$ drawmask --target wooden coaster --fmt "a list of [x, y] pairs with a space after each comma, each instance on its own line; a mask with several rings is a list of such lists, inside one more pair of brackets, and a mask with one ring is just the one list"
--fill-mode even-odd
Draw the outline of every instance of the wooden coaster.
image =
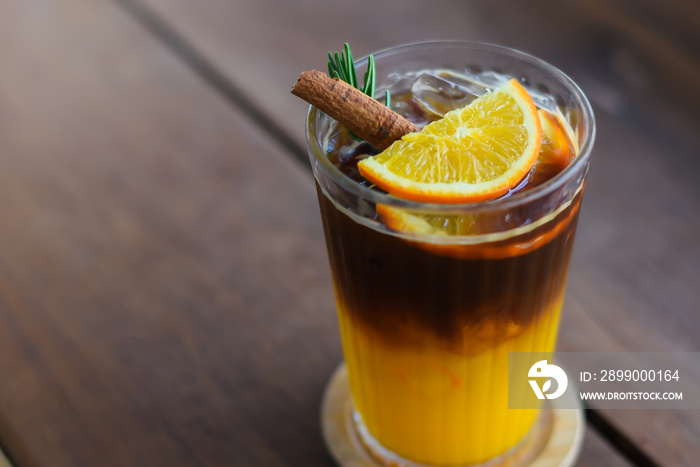
[[[523, 466], [538, 467], [568, 467], [573, 466], [580, 452], [585, 430], [583, 410], [578, 400], [571, 396], [574, 391], [568, 391], [561, 398], [548, 401], [550, 405], [549, 415], [538, 428], [540, 432], [529, 436], [531, 444], [536, 451], [531, 453], [520, 463], [517, 459], [506, 462], [509, 467]], [[346, 367], [343, 362], [334, 372], [325, 389], [321, 407], [321, 421], [323, 437], [330, 452], [341, 467], [382, 467], [364, 448], [353, 425], [350, 392]], [[564, 409], [560, 407], [578, 407], [574, 409]]]
[[12, 466], [9, 461], [5, 456], [1, 449], [0, 452], [0, 467], [12, 467]]

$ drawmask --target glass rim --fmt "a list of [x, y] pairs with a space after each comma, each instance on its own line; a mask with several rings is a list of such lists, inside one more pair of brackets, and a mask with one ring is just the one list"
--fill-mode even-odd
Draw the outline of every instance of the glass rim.
[[[319, 111], [316, 107], [310, 105], [307, 114], [306, 137], [309, 151], [312, 156], [312, 164], [316, 164], [323, 171], [337, 184], [345, 190], [361, 199], [411, 210], [439, 211], [444, 213], [457, 212], [480, 212], [512, 208], [549, 195], [559, 189], [585, 168], [590, 158], [596, 133], [595, 117], [590, 102], [577, 84], [567, 75], [556, 67], [543, 60], [525, 52], [513, 48], [484, 42], [455, 40], [437, 40], [431, 41], [413, 42], [382, 49], [373, 53], [375, 60], [410, 50], [456, 48], [489, 52], [520, 59], [540, 68], [552, 76], [559, 79], [572, 94], [580, 109], [584, 128], [583, 141], [575, 158], [564, 170], [545, 182], [531, 189], [513, 194], [507, 197], [478, 202], [456, 203], [442, 203], [414, 201], [396, 197], [362, 185], [346, 176], [325, 157], [327, 153], [321, 146], [317, 138], [312, 137], [315, 133], [313, 126]], [[355, 61], [356, 66], [363, 66], [368, 60], [368, 55]]]

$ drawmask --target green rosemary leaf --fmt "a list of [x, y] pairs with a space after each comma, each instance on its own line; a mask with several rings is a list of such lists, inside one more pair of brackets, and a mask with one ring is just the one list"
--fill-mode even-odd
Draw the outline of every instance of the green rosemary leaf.
[[[345, 82], [358, 89], [370, 97], [375, 99], [376, 87], [376, 68], [374, 56], [370, 55], [367, 60], [367, 68], [364, 76], [362, 88], [359, 85], [356, 69], [352, 53], [349, 44], [345, 42], [343, 52], [328, 53], [328, 67], [329, 75], [333, 78], [337, 78]], [[390, 108], [391, 102], [391, 95], [387, 89], [385, 96], [385, 105]], [[359, 140], [360, 139], [351, 132], [349, 133], [352, 137]]]
[[333, 68], [334, 66], [335, 75], [338, 79], [342, 79], [343, 74], [343, 70], [341, 65], [339, 62], [339, 58], [337, 53], [336, 53], [333, 59]]
[[344, 81], [346, 81], [343, 68], [342, 65], [338, 52], [334, 52], [334, 62], [337, 69], [338, 77], [340, 79]]
[[349, 84], [354, 86], [352, 82], [352, 74], [353, 64], [352, 64], [348, 62], [348, 58], [345, 52], [341, 52], [341, 59], [344, 72], [346, 79]]
[[345, 43], [344, 45], [346, 57], [346, 64], [348, 73], [347, 74], [350, 81], [348, 82], [354, 87], [358, 88], [358, 83], [356, 71], [352, 54], [348, 43]]
[[[367, 69], [364, 76], [364, 82], [362, 87], [359, 86], [356, 70], [352, 53], [349, 44], [345, 42], [343, 51], [333, 53], [329, 52], [328, 70], [331, 77], [341, 79], [374, 99], [376, 91], [376, 70], [375, 61], [373, 55], [368, 56]], [[387, 92], [387, 98], [390, 105], [390, 96]]]
[[362, 91], [370, 97], [374, 98], [376, 81], [375, 72], [375, 64], [373, 55], [368, 56], [368, 63], [366, 72], [364, 78], [364, 85]]
[[338, 66], [341, 71], [343, 81], [349, 82], [348, 79], [347, 69], [344, 52], [341, 51], [340, 53], [336, 52], [336, 58]]
[[361, 87], [361, 91], [370, 96], [369, 91], [369, 85], [370, 79], [369, 81], [371, 70], [371, 63], [369, 59], [368, 60], [368, 66], [363, 78], [364, 82], [364, 84], [362, 88]]
[[332, 78], [339, 78], [339, 74], [337, 70], [337, 68], [334, 62], [331, 52], [329, 52], [328, 55], [329, 58], [328, 65], [329, 76]]

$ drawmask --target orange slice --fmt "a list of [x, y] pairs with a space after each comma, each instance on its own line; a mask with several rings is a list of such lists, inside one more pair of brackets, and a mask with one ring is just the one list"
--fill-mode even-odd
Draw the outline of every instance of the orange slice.
[[567, 129], [568, 125], [559, 117], [540, 109], [539, 113], [542, 129], [542, 141], [540, 153], [536, 162], [530, 172], [528, 183], [523, 189], [526, 190], [533, 188], [547, 181], [565, 169], [571, 162], [575, 156], [576, 151]]
[[561, 165], [562, 170], [574, 159], [576, 152], [567, 124], [562, 121], [561, 117], [551, 114], [541, 109], [538, 112], [540, 119], [543, 134], [542, 143], [539, 159], [543, 162]]
[[[577, 204], [566, 214], [560, 215], [553, 227], [541, 227], [531, 234], [517, 240], [507, 240], [500, 243], [494, 242], [487, 244], [464, 245], [436, 242], [431, 243], [418, 241], [421, 237], [431, 236], [435, 239], [448, 236], [476, 235], [483, 231], [494, 231], [489, 225], [503, 221], [497, 214], [491, 216], [487, 213], [475, 214], [466, 213], [441, 215], [431, 212], [404, 209], [384, 204], [376, 204], [376, 211], [382, 222], [392, 230], [415, 238], [414, 243], [421, 247], [434, 253], [462, 258], [499, 258], [524, 254], [547, 243], [566, 227], [577, 210]], [[523, 189], [529, 189], [552, 178], [570, 164], [577, 152], [572, 138], [573, 134], [563, 118], [540, 109], [539, 114], [542, 130], [542, 141], [539, 154]]]
[[454, 235], [466, 235], [471, 233], [476, 217], [472, 215], [465, 214], [455, 215], [438, 215], [418, 213], [411, 213], [404, 209], [383, 204], [376, 204], [376, 211], [383, 223], [395, 231], [415, 235], [437, 235], [441, 236]]
[[495, 198], [505, 193], [522, 179], [535, 163], [541, 146], [542, 130], [537, 110], [529, 94], [516, 80], [512, 79], [501, 87], [477, 99], [466, 107], [449, 112], [442, 118], [424, 127], [422, 131], [408, 134], [381, 153], [357, 163], [361, 175], [382, 189], [401, 198], [418, 201], [445, 203], [476, 202]]
[[497, 222], [498, 218], [489, 218], [487, 214], [458, 214], [442, 216], [409, 211], [405, 209], [382, 204], [376, 204], [376, 210], [382, 222], [394, 231], [404, 234], [407, 241], [422, 249], [438, 255], [466, 259], [499, 259], [523, 255], [547, 244], [563, 231], [576, 216], [580, 203], [579, 196], [570, 207], [551, 218], [542, 218], [529, 225], [520, 227], [523, 233], [511, 238], [495, 239], [489, 242], [466, 244], [439, 241], [450, 237], [475, 234], [481, 223]]

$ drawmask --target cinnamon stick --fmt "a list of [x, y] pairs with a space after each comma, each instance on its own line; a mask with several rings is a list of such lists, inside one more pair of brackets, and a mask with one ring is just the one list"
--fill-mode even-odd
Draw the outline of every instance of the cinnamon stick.
[[312, 70], [302, 73], [296, 85], [292, 88], [291, 93], [301, 98], [344, 125], [357, 136], [365, 140], [380, 150], [384, 150], [394, 142], [409, 133], [419, 131], [417, 126], [400, 115], [356, 88], [343, 81], [316, 70]]

